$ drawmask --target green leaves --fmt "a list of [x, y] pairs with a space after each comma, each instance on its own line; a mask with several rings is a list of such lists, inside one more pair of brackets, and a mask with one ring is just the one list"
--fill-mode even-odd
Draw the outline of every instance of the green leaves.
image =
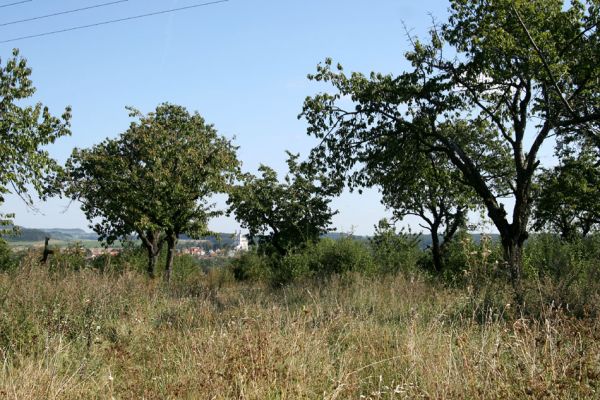
[[259, 167], [260, 176], [244, 175], [241, 184], [232, 188], [228, 201], [229, 213], [233, 213], [242, 226], [248, 229], [251, 239], [258, 236], [267, 251], [274, 250], [283, 256], [289, 250], [317, 240], [320, 235], [327, 232], [333, 216], [337, 213], [332, 211], [329, 206], [331, 196], [339, 192], [341, 186], [318, 171], [312, 164], [298, 163], [298, 155], [288, 153], [288, 164], [289, 172], [284, 178], [283, 182], [279, 182], [276, 172], [270, 167], [263, 165]]
[[[331, 59], [319, 66], [311, 79], [331, 83], [334, 94], [320, 93], [306, 100], [301, 116], [309, 123], [308, 133], [322, 141], [310, 156], [314, 163], [328, 169], [330, 176], [343, 178], [350, 187], [379, 185], [384, 193], [384, 201], [397, 208], [401, 215], [414, 206], [421, 207], [437, 197], [437, 191], [453, 194], [453, 189], [464, 187], [478, 199], [472, 203], [482, 204], [501, 235], [507, 264], [517, 293], [519, 293], [521, 247], [526, 239], [531, 209], [533, 180], [539, 164], [538, 154], [544, 142], [552, 136], [583, 136], [596, 144], [600, 143], [599, 78], [598, 4], [596, 0], [564, 2], [559, 0], [452, 0], [448, 23], [432, 27], [428, 41], [410, 40], [414, 48], [405, 55], [413, 68], [396, 76], [372, 73], [367, 77], [359, 73], [346, 74], [340, 69], [333, 71]], [[442, 186], [429, 172], [446, 170], [451, 178]], [[514, 199], [514, 208], [510, 217], [502, 202], [506, 197]], [[419, 160], [430, 156], [434, 159], [435, 168], [424, 167]], [[449, 196], [457, 206], [461, 197]]]
[[[33, 96], [35, 89], [30, 79], [31, 71], [25, 59], [19, 56], [19, 51], [15, 49], [10, 57], [3, 66], [0, 58], [0, 194], [12, 192], [17, 194], [31, 206], [32, 201], [30, 196], [27, 192], [27, 188], [30, 184], [40, 196], [44, 197], [48, 192], [48, 180], [60, 171], [59, 166], [42, 147], [52, 143], [58, 138], [69, 134], [71, 111], [68, 107], [60, 118], [51, 115], [48, 108], [39, 103], [33, 106], [20, 106], [16, 103]], [[0, 215], [4, 219], [3, 223], [8, 223], [11, 217]]]
[[560, 234], [563, 239], [569, 240], [586, 235], [598, 229], [600, 225], [600, 172], [598, 166], [598, 156], [589, 148], [585, 148], [579, 154], [570, 155], [554, 168], [545, 170], [538, 176], [536, 181], [537, 187], [533, 213], [534, 219], [533, 228], [539, 231], [549, 229]]
[[397, 233], [394, 226], [385, 219], [381, 219], [375, 227], [375, 231], [373, 237], [369, 240], [373, 253], [374, 257], [382, 272], [391, 273], [395, 273], [399, 271], [407, 271], [416, 264], [417, 259], [420, 255], [420, 235], [412, 233], [409, 228], [408, 232], [401, 230]]
[[130, 107], [130, 115], [139, 119], [131, 123], [130, 128], [116, 139], [108, 139], [90, 149], [82, 150], [76, 149], [67, 164], [67, 195], [81, 201], [83, 210], [90, 221], [95, 220], [94, 230], [105, 240], [110, 242], [135, 232], [142, 237], [148, 232], [158, 232], [177, 236], [183, 232], [196, 237], [208, 233], [208, 220], [219, 213], [208, 201], [213, 194], [225, 192], [238, 173], [239, 165], [236, 156], [236, 148], [226, 139], [218, 135], [214, 127], [206, 122], [198, 113], [189, 114], [184, 107], [164, 103], [158, 106], [155, 111], [145, 115]]

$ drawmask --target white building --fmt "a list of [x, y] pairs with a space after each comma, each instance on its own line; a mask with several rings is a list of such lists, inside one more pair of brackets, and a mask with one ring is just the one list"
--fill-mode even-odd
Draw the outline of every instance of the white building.
[[243, 236], [241, 231], [240, 231], [233, 234], [235, 235], [233, 245], [233, 250], [236, 252], [243, 252], [248, 251], [249, 247], [248, 239], [244, 234]]

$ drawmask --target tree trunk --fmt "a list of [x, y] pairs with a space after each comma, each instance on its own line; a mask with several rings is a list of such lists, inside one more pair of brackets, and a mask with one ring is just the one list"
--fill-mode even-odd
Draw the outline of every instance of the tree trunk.
[[50, 237], [46, 237], [45, 239], [45, 243], [44, 248], [42, 259], [40, 261], [42, 264], [47, 266], [48, 262], [48, 256], [54, 254], [54, 250], [49, 249], [49, 243]]
[[171, 278], [173, 266], [174, 259], [176, 250], [176, 246], [178, 241], [178, 234], [170, 234], [167, 238], [167, 245], [168, 247], [167, 258], [164, 277], [165, 281], [169, 282]]
[[155, 272], [158, 256], [159, 251], [151, 247], [146, 246], [148, 254], [148, 259], [147, 272], [149, 277], [153, 279], [155, 276]]
[[157, 260], [161, 250], [164, 238], [160, 232], [151, 232], [153, 231], [146, 232], [142, 231], [138, 231], [138, 235], [142, 241], [143, 246], [146, 248], [148, 255], [147, 273], [150, 278], [154, 278], [156, 268]]
[[526, 235], [521, 233], [520, 235], [509, 237], [503, 237], [506, 235], [502, 235], [502, 241], [504, 261], [510, 273], [510, 277], [515, 295], [515, 300], [518, 306], [522, 306], [524, 303], [524, 293], [522, 283], [522, 251]]
[[431, 229], [432, 249], [433, 263], [435, 271], [439, 273], [443, 270], [443, 264], [442, 251], [439, 238], [437, 226]]

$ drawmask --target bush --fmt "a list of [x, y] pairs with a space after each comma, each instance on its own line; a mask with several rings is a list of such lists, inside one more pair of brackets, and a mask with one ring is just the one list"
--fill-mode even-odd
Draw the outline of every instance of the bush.
[[[147, 251], [141, 246], [129, 241], [123, 242], [123, 247], [119, 255], [113, 259], [113, 264], [117, 270], [131, 270], [139, 272], [143, 274], [147, 274], [148, 258]], [[155, 273], [157, 277], [164, 268], [164, 264], [166, 260], [166, 252], [163, 247], [158, 257]]]
[[310, 249], [314, 248], [314, 244], [312, 244], [303, 249], [299, 249], [289, 253], [284, 257], [271, 257], [270, 263], [271, 269], [269, 276], [269, 283], [275, 287], [283, 285], [302, 279], [311, 277], [313, 274], [311, 267], [312, 260], [311, 259]]
[[335, 274], [343, 274], [349, 272], [358, 272], [368, 274], [374, 273], [377, 269], [370, 250], [366, 244], [358, 241], [351, 237], [345, 237], [336, 241], [328, 238], [320, 240], [313, 248], [307, 248], [308, 256], [310, 261], [309, 270], [319, 276], [329, 276]]
[[16, 264], [16, 258], [12, 251], [10, 247], [4, 240], [0, 239], [0, 271], [5, 271], [14, 268]]
[[87, 264], [86, 259], [86, 250], [80, 242], [76, 242], [71, 244], [70, 244], [64, 249], [54, 249], [54, 253], [49, 258], [48, 264], [51, 271], [79, 270], [85, 268]]
[[351, 237], [345, 237], [338, 240], [327, 238], [322, 239], [315, 243], [309, 243], [302, 249], [291, 252], [281, 259], [272, 260], [271, 283], [277, 285], [285, 284], [303, 278], [327, 278], [333, 275], [343, 275], [350, 272], [356, 272], [366, 274], [371, 274], [377, 271], [370, 249], [365, 243], [358, 241]]
[[376, 226], [375, 234], [370, 242], [374, 260], [378, 267], [380, 273], [396, 273], [400, 271], [414, 271], [420, 258], [422, 257], [422, 252], [420, 249], [420, 239], [419, 235], [415, 235], [410, 232], [406, 233], [401, 230], [398, 234], [393, 227], [386, 219], [382, 219]]
[[291, 251], [284, 256], [268, 255], [259, 251], [251, 251], [243, 254], [232, 262], [230, 268], [236, 280], [245, 281], [267, 281], [274, 286], [281, 286], [300, 279], [316, 277], [323, 278], [336, 274], [344, 274], [348, 272], [357, 272], [367, 274], [371, 274], [378, 271], [371, 252], [369, 246], [350, 237], [335, 240], [327, 238], [320, 240], [316, 243], [307, 243], [302, 248]]
[[475, 240], [471, 234], [465, 231], [460, 231], [456, 235], [453, 241], [449, 243], [446, 249], [446, 262], [443, 277], [444, 281], [454, 284], [471, 286], [476, 290], [497, 281], [507, 280], [508, 276], [506, 275], [507, 271], [501, 267], [503, 261], [501, 245], [497, 242], [493, 241], [491, 236], [481, 234], [479, 241]]
[[[558, 235], [548, 234], [537, 234], [531, 236], [525, 244], [523, 252], [523, 264], [525, 297], [524, 306], [519, 312], [530, 317], [539, 318], [550, 310], [561, 310], [578, 318], [600, 315], [600, 239], [600, 235], [568, 241], [562, 240]], [[444, 280], [454, 285], [465, 287], [469, 290], [469, 306], [473, 311], [473, 315], [483, 318], [489, 309], [501, 309], [504, 303], [510, 303], [509, 271], [503, 267], [502, 249], [500, 244], [484, 236], [479, 242], [463, 232], [448, 248], [448, 260]]]
[[529, 276], [533, 276], [537, 277], [548, 276], [554, 279], [562, 279], [573, 274], [574, 269], [596, 269], [597, 265], [600, 260], [600, 235], [595, 235], [584, 238], [578, 238], [568, 241], [562, 239], [558, 236], [553, 234], [538, 234], [531, 237], [526, 243], [523, 260], [525, 270]]
[[239, 256], [233, 259], [230, 266], [230, 269], [235, 279], [239, 281], [259, 281], [268, 279], [271, 272], [270, 260], [268, 256], [259, 254], [255, 248], [251, 250], [243, 253]]
[[553, 234], [541, 234], [533, 236], [527, 241], [523, 257], [524, 267], [532, 287], [528, 300], [532, 309], [540, 309], [549, 305], [568, 308], [570, 313], [580, 317], [592, 314], [596, 315], [600, 313], [597, 306], [600, 298], [600, 235], [566, 241]]

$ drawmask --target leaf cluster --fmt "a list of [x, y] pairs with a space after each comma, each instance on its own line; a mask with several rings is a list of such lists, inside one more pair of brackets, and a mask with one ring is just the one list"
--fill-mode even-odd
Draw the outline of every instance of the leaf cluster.
[[571, 240], [581, 236], [585, 236], [593, 231], [597, 230], [600, 225], [600, 174], [598, 155], [589, 149], [584, 149], [580, 154], [574, 155], [562, 160], [558, 166], [550, 169], [544, 169], [538, 176], [536, 181], [537, 187], [533, 211], [534, 219], [533, 228], [538, 231], [548, 230], [559, 233], [563, 239]]
[[[53, 143], [60, 137], [70, 134], [70, 124], [71, 110], [68, 106], [60, 118], [52, 116], [48, 108], [39, 103], [23, 107], [20, 102], [33, 96], [35, 89], [30, 78], [32, 70], [27, 66], [27, 60], [19, 56], [19, 52], [16, 48], [3, 65], [0, 58], [0, 206], [4, 200], [3, 195], [11, 192], [17, 194], [31, 207], [33, 201], [27, 191], [28, 186], [32, 186], [41, 197], [47, 193], [47, 178], [56, 174], [60, 169], [59, 165], [49, 155], [44, 146]], [[13, 214], [0, 214], [0, 226], [9, 225]]]
[[145, 115], [130, 107], [130, 116], [138, 118], [137, 122], [132, 122], [128, 130], [115, 139], [109, 139], [89, 149], [75, 149], [66, 166], [67, 173], [65, 178], [67, 195], [82, 203], [82, 209], [90, 221], [95, 221], [93, 227], [102, 239], [110, 243], [117, 239], [135, 233], [142, 236], [144, 232], [185, 233], [194, 237], [208, 232], [207, 224], [210, 217], [221, 214], [208, 202], [211, 195], [225, 191], [237, 173], [239, 164], [236, 157], [236, 148], [226, 139], [218, 135], [216, 130], [197, 113], [190, 114], [182, 107], [166, 103], [158, 106], [155, 111]]
[[259, 166], [260, 177], [245, 173], [240, 184], [232, 188], [228, 199], [229, 213], [234, 213], [236, 218], [249, 232], [250, 239], [258, 238], [265, 248], [271, 248], [280, 254], [285, 254], [289, 249], [298, 247], [308, 242], [318, 241], [319, 236], [327, 232], [333, 216], [337, 213], [330, 209], [331, 196], [339, 192], [339, 185], [329, 179], [310, 164], [298, 162], [298, 155], [289, 153], [287, 162], [289, 170], [281, 183], [274, 169], [264, 165]]
[[[598, 36], [597, 31], [598, 5], [596, 1], [573, 1], [568, 8], [559, 0], [513, 1], [452, 0], [449, 21], [431, 28], [429, 41], [425, 42], [410, 37], [413, 49], [405, 55], [413, 68], [398, 75], [373, 73], [368, 76], [355, 72], [347, 75], [341, 66], [334, 67], [331, 58], [318, 66], [316, 74], [308, 76], [314, 81], [328, 83], [335, 89], [333, 94], [323, 93], [307, 98], [301, 116], [309, 123], [309, 134], [322, 140], [313, 153], [313, 161], [327, 168], [332, 176], [343, 176], [351, 187], [380, 185], [389, 193], [413, 182], [431, 182], [430, 169], [419, 166], [417, 154], [435, 154], [442, 171], [445, 164], [458, 173], [451, 178], [455, 184], [469, 186], [505, 239], [521, 243], [525, 240], [533, 176], [539, 165], [538, 153], [546, 138], [567, 132], [592, 130], [600, 120], [598, 108], [598, 73]], [[500, 200], [513, 196], [516, 205], [511, 223]], [[401, 213], [406, 212], [405, 196], [397, 204]], [[379, 174], [378, 170], [395, 171], [393, 175]], [[410, 168], [410, 163], [416, 159], [417, 168]], [[416, 204], [421, 202], [418, 193], [414, 198]]]

